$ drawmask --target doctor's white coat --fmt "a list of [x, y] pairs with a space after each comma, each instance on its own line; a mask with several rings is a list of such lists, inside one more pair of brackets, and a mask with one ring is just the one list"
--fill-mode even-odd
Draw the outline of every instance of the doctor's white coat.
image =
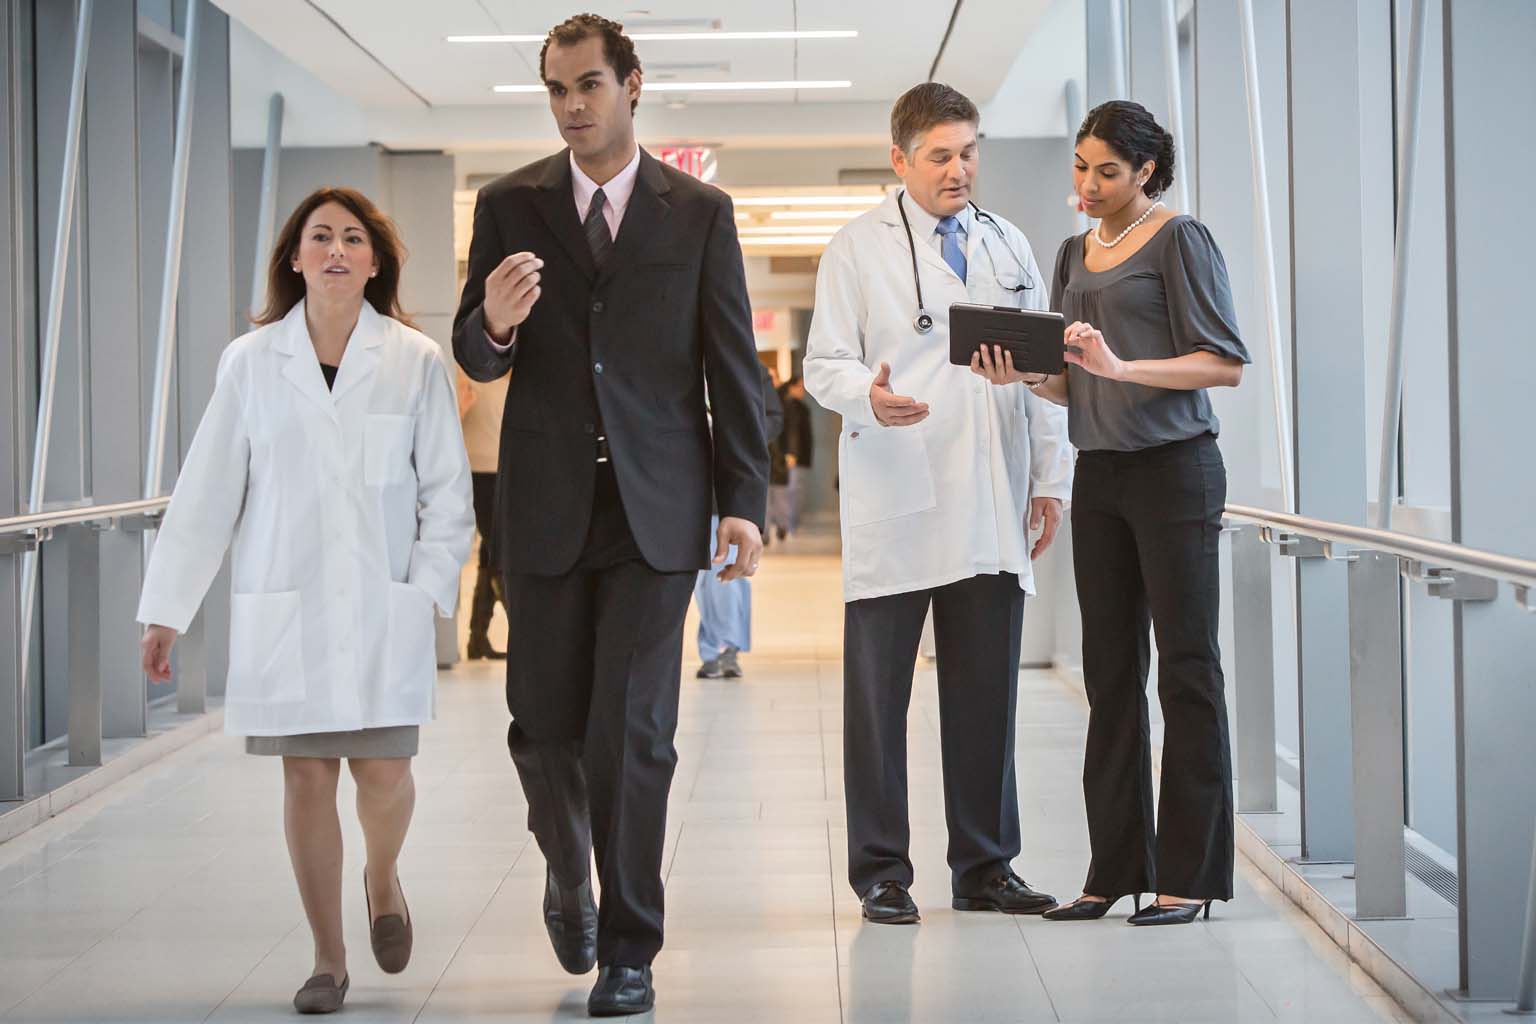
[[332, 389], [328, 391], [307, 331], [302, 301], [283, 320], [254, 330], [230, 344], [220, 360], [215, 390], [199, 425], [154, 545], [136, 618], [185, 631], [232, 544], [232, 591], [225, 730], [235, 735], [285, 735], [416, 724], [433, 718], [436, 671], [433, 607], [451, 615], [474, 531], [470, 475], [450, 376], [435, 341], [364, 304]]
[[[936, 321], [930, 334], [918, 334], [912, 324], [918, 308], [907, 239], [893, 193], [882, 205], [848, 224], [832, 239], [821, 259], [804, 365], [806, 388], [820, 404], [843, 417], [839, 456], [845, 601], [933, 588], [986, 573], [1015, 572], [1023, 589], [1034, 594], [1027, 524], [1030, 497], [1070, 498], [1074, 454], [1067, 439], [1066, 410], [1041, 399], [1020, 383], [999, 388], [949, 360], [948, 311], [954, 301], [1043, 310], [1049, 303], [1049, 287], [1022, 232], [999, 217], [995, 225], [972, 214], [967, 237], [968, 282], [962, 282], [927, 239], [933, 223], [907, 198], [926, 308]], [[930, 417], [914, 427], [884, 427], [875, 419], [868, 394], [881, 362], [890, 363], [892, 391], [929, 403]]]

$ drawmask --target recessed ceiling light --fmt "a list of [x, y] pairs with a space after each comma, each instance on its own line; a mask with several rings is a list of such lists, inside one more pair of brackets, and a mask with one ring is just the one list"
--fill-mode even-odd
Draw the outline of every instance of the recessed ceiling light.
[[734, 198], [734, 206], [830, 206], [846, 204], [852, 206], [875, 206], [885, 201], [885, 195], [857, 195], [848, 195], [754, 196]]
[[849, 219], [861, 216], [866, 211], [860, 210], [789, 210], [785, 211], [774, 211], [769, 214], [771, 220], [816, 220]]
[[822, 235], [787, 235], [774, 237], [758, 236], [741, 237], [738, 242], [744, 246], [796, 245], [813, 246], [824, 246], [830, 241], [830, 236]]
[[[630, 40], [638, 42], [685, 41], [737, 41], [846, 39], [857, 38], [860, 34], [855, 30], [781, 30], [777, 31], [750, 31], [736, 32], [714, 31], [692, 32], [638, 32], [629, 34]], [[543, 43], [548, 34], [491, 34], [487, 35], [452, 35], [445, 37], [448, 43], [476, 44]]]
[[[644, 90], [652, 92], [754, 91], [834, 89], [851, 88], [852, 81], [716, 81], [712, 82], [669, 82], [647, 83]], [[546, 87], [542, 85], [507, 85], [495, 85], [492, 90], [497, 93], [545, 93]]]

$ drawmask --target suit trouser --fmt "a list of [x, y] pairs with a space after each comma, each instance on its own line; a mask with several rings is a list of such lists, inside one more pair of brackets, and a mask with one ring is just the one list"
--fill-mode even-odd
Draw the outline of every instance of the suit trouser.
[[[1233, 867], [1233, 806], [1228, 721], [1218, 643], [1220, 522], [1225, 502], [1226, 472], [1213, 436], [1133, 452], [1084, 452], [1078, 457], [1071, 510], [1075, 574], [1083, 627], [1083, 666], [1090, 711], [1083, 776], [1092, 858], [1084, 892], [1110, 898], [1133, 892], [1157, 892], [1189, 898], [1231, 899]], [[1158, 689], [1165, 725], [1160, 797], [1155, 827], [1148, 713], [1149, 624], [1155, 632], [1159, 658]]]
[[861, 896], [877, 883], [890, 880], [909, 886], [913, 881], [908, 810], [906, 727], [918, 645], [930, 602], [934, 611], [943, 781], [952, 883], [958, 891], [1004, 872], [1021, 849], [1014, 757], [1015, 717], [1024, 594], [1014, 573], [980, 575], [938, 588], [850, 602], [845, 605], [844, 760], [850, 884]]
[[610, 468], [599, 470], [598, 494], [585, 553], [569, 573], [554, 577], [510, 574], [505, 578], [509, 629], [507, 700], [513, 717], [507, 739], [529, 806], [529, 825], [557, 881], [571, 889], [587, 878], [594, 849], [601, 892], [598, 920], [598, 963], [640, 966], [651, 962], [663, 943], [663, 903], [661, 871], [668, 793], [676, 762], [675, 746], [684, 620], [696, 573], [657, 573], [640, 558], [624, 520]]
[[472, 598], [469, 626], [470, 637], [484, 637], [492, 619], [495, 604], [494, 567], [496, 563], [493, 552], [495, 487], [497, 478], [495, 473], [473, 472], [472, 477], [473, 505], [477, 529], [480, 535], [476, 580]]

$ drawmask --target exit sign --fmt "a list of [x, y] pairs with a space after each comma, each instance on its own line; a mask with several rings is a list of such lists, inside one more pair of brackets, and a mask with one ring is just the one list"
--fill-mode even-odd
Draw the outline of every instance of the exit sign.
[[713, 149], [706, 147], [673, 146], [660, 148], [656, 154], [658, 160], [704, 182], [710, 182], [716, 177], [717, 163]]

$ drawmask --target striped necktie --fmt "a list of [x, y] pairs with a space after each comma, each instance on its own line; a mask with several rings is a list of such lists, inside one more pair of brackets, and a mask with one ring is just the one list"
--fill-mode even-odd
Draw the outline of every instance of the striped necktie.
[[589, 245], [595, 265], [598, 269], [602, 269], [611, 250], [613, 241], [604, 212], [606, 196], [600, 187], [595, 191], [583, 223], [583, 230]]

